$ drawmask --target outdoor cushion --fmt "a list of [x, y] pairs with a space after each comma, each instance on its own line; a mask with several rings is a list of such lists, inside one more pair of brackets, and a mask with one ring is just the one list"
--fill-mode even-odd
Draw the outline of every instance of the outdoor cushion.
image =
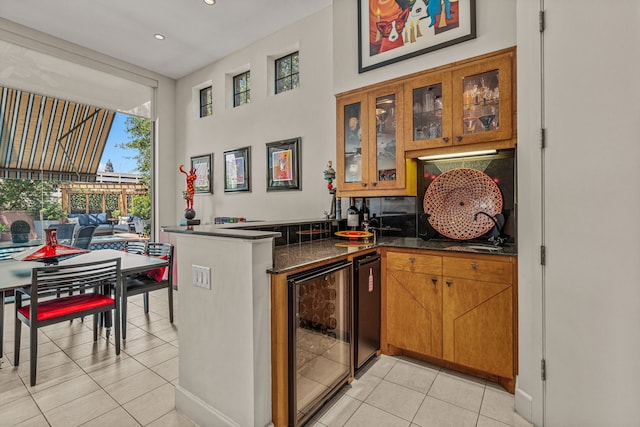
[[[114, 303], [114, 299], [106, 295], [95, 293], [87, 293], [50, 300], [38, 304], [38, 320], [42, 321], [66, 315], [104, 306], [112, 306]], [[30, 306], [28, 305], [18, 309], [18, 312], [27, 318], [30, 318]]]
[[[146, 276], [156, 281], [157, 282], [161, 282], [163, 279], [167, 267], [163, 267], [155, 269], [149, 271], [145, 273]], [[167, 255], [163, 255], [163, 256], [158, 257], [158, 259], [167, 260], [168, 256]]]

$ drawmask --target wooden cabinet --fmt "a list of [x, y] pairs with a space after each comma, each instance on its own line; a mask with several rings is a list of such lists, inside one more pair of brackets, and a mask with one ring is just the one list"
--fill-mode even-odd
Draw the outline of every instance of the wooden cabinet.
[[516, 289], [515, 285], [516, 261], [514, 257], [460, 254], [442, 255], [436, 251], [426, 254], [415, 251], [409, 252], [389, 249], [384, 252], [383, 263], [386, 267], [383, 295], [384, 306], [382, 350], [391, 353], [407, 351], [413, 356], [423, 356], [429, 361], [476, 374], [495, 380], [512, 392], [515, 386], [516, 362]]
[[[337, 98], [337, 188], [340, 196], [407, 195], [415, 195], [415, 167], [409, 171], [410, 181], [407, 187], [407, 163], [404, 156], [403, 133], [402, 119], [404, 115], [403, 86], [398, 84], [357, 91]], [[409, 161], [409, 169], [415, 162]]]
[[443, 292], [443, 359], [509, 379], [514, 376], [514, 324], [512, 276], [513, 267], [511, 263], [472, 258], [457, 258], [443, 257], [443, 280], [445, 284]]
[[442, 354], [442, 262], [441, 257], [436, 256], [396, 253], [389, 253], [387, 257], [386, 283], [387, 315], [387, 337], [388, 343], [397, 347], [440, 358]]
[[419, 150], [506, 140], [513, 138], [513, 118], [514, 94], [513, 69], [515, 61], [514, 51], [510, 49], [460, 63], [432, 72], [425, 72], [405, 81], [405, 150]]

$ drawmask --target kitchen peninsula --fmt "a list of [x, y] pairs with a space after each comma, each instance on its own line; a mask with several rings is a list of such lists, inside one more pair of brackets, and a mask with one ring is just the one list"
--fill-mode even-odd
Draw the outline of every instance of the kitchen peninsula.
[[[288, 426], [288, 315], [287, 281], [292, 275], [343, 261], [348, 262], [365, 253], [377, 252], [382, 254], [382, 305], [381, 352], [388, 354], [402, 354], [496, 381], [512, 392], [517, 368], [517, 321], [516, 246], [512, 245], [496, 248], [445, 241], [429, 241], [407, 237], [378, 239], [375, 246], [339, 247], [331, 236], [330, 220], [286, 222], [286, 224], [309, 224], [308, 231], [295, 232], [300, 240], [295, 243], [281, 244], [287, 229], [274, 222], [185, 227], [162, 227], [165, 232], [173, 233], [176, 241], [180, 290], [180, 352], [179, 383], [176, 388], [176, 407], [197, 422], [204, 424], [214, 419], [221, 425]], [[199, 278], [194, 266], [209, 275], [209, 286], [190, 285]]]

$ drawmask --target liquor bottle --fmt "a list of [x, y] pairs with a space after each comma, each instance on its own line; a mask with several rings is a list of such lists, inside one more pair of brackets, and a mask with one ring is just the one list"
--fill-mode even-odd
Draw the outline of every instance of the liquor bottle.
[[347, 211], [347, 226], [356, 231], [359, 227], [359, 213], [357, 208], [355, 205], [355, 198], [351, 197], [350, 203], [351, 204]]

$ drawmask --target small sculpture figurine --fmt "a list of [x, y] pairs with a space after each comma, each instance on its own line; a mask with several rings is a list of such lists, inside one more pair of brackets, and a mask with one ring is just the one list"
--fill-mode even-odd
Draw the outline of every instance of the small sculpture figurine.
[[183, 192], [183, 196], [186, 201], [185, 218], [189, 219], [193, 219], [196, 213], [193, 209], [193, 198], [195, 193], [194, 184], [197, 177], [195, 168], [190, 169], [189, 174], [185, 171], [182, 164], [179, 167], [180, 172], [186, 175], [187, 190]]
[[328, 214], [328, 219], [340, 219], [340, 213], [336, 211], [336, 189], [333, 185], [333, 181], [336, 177], [336, 173], [332, 166], [332, 161], [328, 161], [327, 165], [328, 169], [324, 171], [324, 179], [328, 181], [327, 187], [332, 197], [331, 211]]

